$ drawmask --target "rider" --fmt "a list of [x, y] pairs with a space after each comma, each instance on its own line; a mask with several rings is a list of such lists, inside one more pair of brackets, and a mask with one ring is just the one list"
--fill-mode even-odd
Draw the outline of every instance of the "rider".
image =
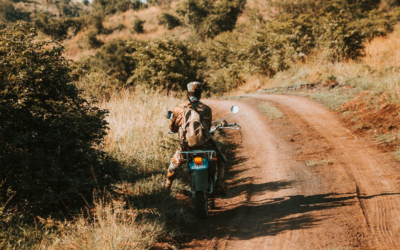
[[[181, 158], [181, 152], [189, 150], [202, 149], [202, 150], [206, 149], [215, 150], [215, 144], [216, 144], [222, 153], [226, 156], [226, 150], [224, 146], [221, 142], [215, 141], [214, 145], [210, 140], [200, 147], [193, 148], [189, 148], [184, 141], [181, 141], [180, 148], [176, 152], [171, 159], [170, 166], [169, 166], [165, 185], [164, 187], [167, 192], [170, 192], [172, 184], [178, 173], [180, 168], [183, 163], [179, 161]], [[196, 107], [202, 117], [205, 126], [208, 131], [210, 130], [212, 122], [212, 112], [211, 108], [200, 101], [202, 90], [202, 84], [199, 82], [190, 82], [187, 86], [187, 95], [190, 100]], [[175, 133], [178, 133], [180, 126], [182, 126], [185, 107], [192, 107], [192, 105], [189, 101], [187, 104], [182, 104], [178, 106], [173, 109], [173, 117], [170, 126], [170, 130]], [[224, 174], [226, 163], [222, 161], [222, 157], [218, 157], [217, 166], [218, 166], [217, 185], [225, 196], [227, 188], [224, 182]]]

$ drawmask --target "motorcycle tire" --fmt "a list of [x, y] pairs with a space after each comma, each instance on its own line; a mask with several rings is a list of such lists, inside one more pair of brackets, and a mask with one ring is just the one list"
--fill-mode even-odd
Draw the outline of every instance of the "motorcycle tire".
[[205, 193], [206, 192], [201, 191], [197, 191], [192, 199], [193, 204], [195, 211], [197, 217], [204, 219], [208, 217], [209, 215], [208, 206], [208, 198]]

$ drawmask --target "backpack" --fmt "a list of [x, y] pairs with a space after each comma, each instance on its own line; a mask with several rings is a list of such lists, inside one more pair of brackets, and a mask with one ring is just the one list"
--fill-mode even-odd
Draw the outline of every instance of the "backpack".
[[207, 142], [209, 138], [209, 133], [203, 125], [202, 118], [194, 109], [189, 107], [185, 107], [182, 125], [179, 130], [179, 135], [180, 139], [184, 142], [190, 147], [196, 147], [201, 146]]

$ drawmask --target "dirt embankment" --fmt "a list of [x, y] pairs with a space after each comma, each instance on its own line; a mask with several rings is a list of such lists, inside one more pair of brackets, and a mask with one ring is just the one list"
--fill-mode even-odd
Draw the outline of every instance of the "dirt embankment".
[[[231, 105], [240, 105], [241, 111], [230, 119], [242, 125], [241, 135], [231, 133], [240, 144], [231, 160], [231, 167], [227, 175], [227, 181], [230, 187], [229, 194], [225, 197], [217, 199], [217, 209], [212, 211], [209, 219], [201, 222], [188, 230], [190, 237], [182, 244], [182, 248], [207, 249], [327, 249], [331, 248], [372, 249], [400, 249], [400, 170], [398, 164], [392, 161], [392, 158], [378, 150], [369, 141], [359, 137], [343, 126], [337, 114], [305, 98], [292, 96], [270, 95], [247, 95], [240, 100], [207, 101], [212, 107], [222, 113], [228, 111]], [[257, 107], [264, 102], [271, 103], [286, 115], [282, 118], [272, 120], [260, 112]]]

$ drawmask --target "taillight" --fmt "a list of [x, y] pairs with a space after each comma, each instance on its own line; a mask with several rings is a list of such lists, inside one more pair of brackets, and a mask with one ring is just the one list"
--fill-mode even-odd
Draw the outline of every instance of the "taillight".
[[217, 160], [218, 162], [218, 158], [214, 157], [213, 156], [212, 161], [216, 162]]
[[195, 157], [194, 160], [195, 164], [199, 165], [202, 164], [203, 160], [202, 157]]

